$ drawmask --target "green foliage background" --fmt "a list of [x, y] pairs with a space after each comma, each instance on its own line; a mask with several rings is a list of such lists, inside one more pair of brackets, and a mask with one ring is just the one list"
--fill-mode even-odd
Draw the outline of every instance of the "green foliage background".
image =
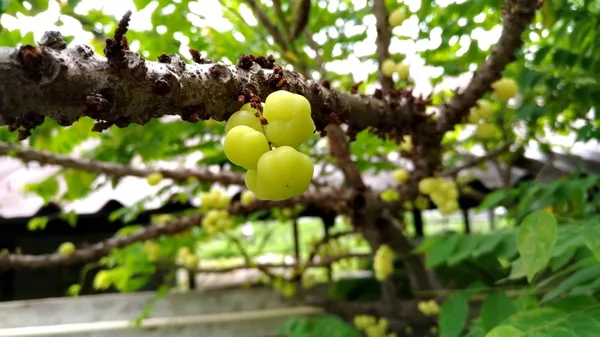
[[[499, 190], [489, 195], [480, 208], [507, 206], [506, 227], [490, 232], [436, 235], [426, 238], [417, 251], [426, 255], [426, 264], [455, 289], [442, 305], [438, 325], [440, 336], [600, 336], [600, 305], [597, 300], [600, 287], [600, 218], [598, 214], [600, 195], [585, 197], [591, 188], [600, 186], [600, 176], [576, 174], [547, 184], [528, 182], [514, 188]], [[598, 30], [600, 23], [600, 0], [545, 0], [533, 26], [527, 33], [524, 56], [506, 68], [504, 75], [516, 79], [520, 88], [519, 97], [508, 106], [495, 105], [499, 111], [492, 120], [504, 131], [482, 145], [493, 149], [508, 140], [520, 145], [536, 144], [547, 153], [552, 147], [546, 135], [549, 131], [563, 135], [574, 134], [577, 142], [596, 141], [600, 138], [600, 54]], [[178, 52], [182, 38], [191, 41], [189, 45], [215, 60], [235, 61], [240, 54], [274, 55], [282, 64], [289, 64], [302, 73], [330, 80], [336, 89], [348, 91], [355, 80], [350, 75], [333, 72], [329, 65], [350, 58], [366, 39], [372, 22], [371, 1], [313, 1], [309, 26], [310, 32], [326, 34], [317, 58], [304, 34], [286, 51], [274, 43], [263, 25], [250, 26], [240, 14], [249, 10], [243, 1], [220, 0], [223, 15], [233, 28], [224, 31], [193, 25], [192, 21], [204, 15], [190, 11], [190, 1], [134, 0], [137, 11], [153, 5], [152, 26], [167, 26], [167, 33], [148, 39], [149, 32], [131, 30], [127, 35], [131, 45], [139, 43], [141, 53], [151, 60], [163, 53]], [[100, 145], [83, 153], [85, 158], [128, 164], [138, 155], [145, 163], [171, 159], [199, 151], [203, 154], [198, 166], [217, 165], [226, 170], [239, 170], [227, 163], [221, 147], [223, 125], [212, 121], [193, 124], [177, 120], [167, 122], [155, 120], [145, 126], [133, 125], [123, 129], [113, 127], [102, 133], [91, 133], [93, 121], [85, 118], [66, 129], [47, 119], [27, 141], [34, 148], [64, 154], [70, 153], [85, 141], [93, 139]], [[420, 56], [427, 66], [443, 70], [442, 75], [430, 79], [435, 86], [445, 79], [473, 70], [472, 66], [482, 63], [489, 51], [481, 49], [471, 32], [478, 30], [491, 31], [499, 29], [501, 1], [469, 0], [440, 4], [434, 1], [422, 1], [410, 18], [418, 21], [417, 40], [442, 40], [438, 46], [421, 52]], [[48, 179], [28, 188], [48, 201], [73, 201], [81, 198], [105, 184], [115, 184], [119, 181], [100, 181], [95, 174], [71, 170], [63, 170]], [[119, 277], [114, 286], [121, 291], [134, 291], [144, 285], [156, 267], [144, 257], [142, 242], [113, 253], [99, 263]], [[114, 31], [118, 20], [99, 9], [81, 15], [77, 10], [78, 0], [60, 1], [62, 15], [78, 20], [85, 31], [93, 33], [94, 38], [89, 42], [98, 53], [102, 53], [104, 37]], [[389, 163], [376, 159], [398, 150], [395, 145], [365, 132], [360, 134], [351, 149], [361, 171], [394, 169]], [[27, 5], [20, 1], [2, 0], [0, 12], [10, 15], [34, 16], [48, 10], [48, 0], [29, 0]], [[463, 127], [457, 127], [445, 140], [450, 165], [459, 156], [459, 150], [471, 148], [483, 142], [472, 137], [458, 137]], [[207, 233], [195, 228], [190, 235], [160, 239], [162, 255], [174, 256], [178, 248], [204, 239]], [[0, 46], [15, 46], [34, 42], [33, 34], [4, 28], [0, 32]], [[210, 187], [203, 184], [183, 184], [179, 197], [183, 202]], [[468, 320], [469, 299], [484, 294], [481, 314], [474, 320]], [[140, 204], [113, 214], [130, 220], [144, 208]], [[302, 148], [321, 163], [333, 161], [313, 146]], [[290, 25], [283, 24], [272, 6], [262, 6], [270, 18], [285, 31]], [[440, 102], [455, 94], [447, 89], [434, 92], [434, 102]], [[40, 218], [30, 222], [30, 230], [43, 230], [48, 219]], [[412, 40], [402, 29], [395, 28], [393, 41]], [[16, 136], [1, 128], [0, 140], [16, 143]], [[286, 20], [293, 19], [290, 0], [282, 0]], [[57, 179], [63, 177], [68, 185], [68, 193], [60, 196]], [[216, 243], [220, 257], [231, 253], [223, 240]], [[275, 247], [256, 242], [252, 249], [255, 254]], [[358, 58], [367, 65], [377, 61], [374, 54]], [[348, 239], [346, 245], [365, 250], [365, 245]], [[377, 75], [372, 73], [361, 89], [375, 83]], [[317, 322], [301, 326], [314, 334]], [[400, 5], [397, 1], [386, 1], [389, 11]], [[281, 329], [300, 329], [295, 322]], [[404, 54], [393, 54], [395, 61], [403, 60]], [[75, 226], [74, 213], [65, 216]], [[505, 162], [512, 158], [510, 154], [499, 157]], [[166, 188], [149, 199], [168, 193]], [[191, 144], [189, 139], [199, 139], [202, 134], [202, 141]], [[551, 206], [553, 214], [540, 211]], [[56, 25], [61, 26], [63, 20], [58, 16]], [[358, 29], [341, 29], [354, 24]], [[133, 224], [122, 232], [138, 228]], [[74, 38], [64, 31], [68, 42]], [[524, 132], [512, 132], [516, 127]]]

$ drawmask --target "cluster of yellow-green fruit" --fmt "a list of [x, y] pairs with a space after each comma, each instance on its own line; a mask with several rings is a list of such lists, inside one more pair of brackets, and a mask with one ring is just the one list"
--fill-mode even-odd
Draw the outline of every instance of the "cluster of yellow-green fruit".
[[[393, 172], [392, 176], [395, 181], [400, 185], [406, 183], [410, 176], [410, 174], [407, 170], [403, 169], [398, 169]], [[400, 194], [396, 190], [392, 189], [388, 189], [383, 192], [380, 195], [381, 200], [387, 202], [392, 202], [400, 200]], [[412, 150], [412, 143], [410, 143], [410, 138], [408, 135], [408, 143], [403, 143], [403, 145], [410, 145]], [[405, 203], [405, 208], [411, 208], [413, 204]]]
[[420, 181], [418, 187], [420, 194], [429, 195], [430, 198], [437, 207], [439, 212], [445, 215], [455, 212], [459, 207], [458, 201], [459, 193], [456, 184], [451, 180], [439, 177], [429, 177]]
[[286, 221], [293, 218], [297, 217], [304, 209], [303, 205], [298, 204], [293, 207], [291, 207], [277, 208], [273, 209], [273, 214], [278, 220], [282, 221]]
[[386, 333], [389, 327], [389, 323], [386, 318], [380, 318], [379, 321], [376, 317], [368, 315], [357, 315], [354, 319], [354, 326], [359, 330], [364, 332], [367, 337], [397, 337], [396, 333]]
[[295, 295], [296, 291], [296, 286], [295, 284], [280, 277], [276, 277], [273, 281], [272, 285], [274, 289], [280, 293], [283, 297], [288, 298], [292, 297]]
[[224, 230], [233, 228], [235, 225], [235, 220], [226, 209], [210, 209], [205, 215], [202, 220], [202, 227], [206, 230], [209, 235], [215, 234], [219, 232]]
[[71, 255], [75, 252], [76, 248], [74, 244], [71, 242], [63, 242], [58, 248], [58, 253], [64, 255]]
[[209, 192], [205, 192], [200, 194], [200, 199], [202, 206], [212, 209], [223, 209], [228, 207], [231, 203], [231, 196], [228, 195], [216, 189], [213, 189]]
[[[485, 139], [489, 139], [499, 132], [498, 127], [494, 124], [487, 122], [487, 120], [493, 115], [494, 111], [492, 104], [489, 100], [481, 99], [477, 101], [476, 106], [471, 109], [468, 118], [469, 123], [477, 125], [475, 134], [478, 138]], [[516, 95], [518, 87], [515, 81], [509, 78], [503, 78], [491, 84], [494, 98], [501, 102], [505, 102]]]
[[387, 59], [382, 62], [381, 66], [381, 70], [384, 75], [388, 77], [392, 77], [394, 73], [398, 74], [399, 78], [404, 80], [409, 78], [410, 72], [410, 65], [402, 63], [397, 63], [391, 59]]
[[309, 187], [314, 170], [313, 163], [308, 156], [295, 149], [306, 141], [314, 134], [315, 126], [311, 116], [311, 105], [305, 97], [283, 90], [279, 90], [269, 95], [265, 101], [262, 113], [247, 104], [229, 118], [226, 125], [226, 134], [224, 142], [224, 152], [228, 159], [233, 163], [246, 169], [245, 183], [247, 188], [254, 193], [258, 199], [279, 201], [287, 199], [304, 193]]
[[418, 310], [426, 316], [434, 316], [439, 314], [440, 310], [440, 308], [438, 304], [435, 300], [431, 300], [427, 301], [423, 301], [419, 302], [417, 306]]
[[317, 255], [322, 258], [328, 257], [332, 257], [345, 255], [349, 253], [349, 248], [338, 239], [329, 239], [327, 242], [320, 245], [319, 246]]
[[384, 245], [380, 245], [375, 254], [374, 259], [373, 266], [376, 279], [380, 281], [386, 280], [393, 272], [393, 262], [395, 254], [391, 248], [387, 245], [383, 244]]
[[194, 255], [189, 247], [181, 247], [178, 251], [177, 258], [178, 262], [186, 268], [190, 269], [194, 269], [197, 268], [198, 264], [198, 258]]

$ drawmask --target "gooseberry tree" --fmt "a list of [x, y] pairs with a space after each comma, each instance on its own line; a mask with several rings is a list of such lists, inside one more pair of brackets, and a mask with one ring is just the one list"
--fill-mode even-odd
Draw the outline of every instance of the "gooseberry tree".
[[[47, 180], [26, 187], [46, 200], [73, 201], [126, 176], [145, 178], [150, 186], [166, 184], [153, 198], [171, 193], [175, 185], [180, 199], [199, 199], [200, 207], [155, 218], [151, 226], [127, 228], [113, 238], [82, 249], [66, 242], [53, 254], [33, 255], [8, 252], [0, 255], [0, 268], [48, 268], [97, 260], [105, 268], [93, 279], [96, 289], [136, 290], [165, 261], [201, 273], [196, 248], [223, 235], [236, 244], [245, 260], [243, 267], [258, 267], [281, 294], [292, 296], [316, 282], [310, 267], [357, 257], [341, 238], [351, 234], [368, 243], [379, 298], [369, 302], [352, 301], [346, 294], [310, 301], [340, 315], [369, 337], [408, 334], [419, 328], [446, 336], [529, 336], [560, 331], [572, 335], [588, 335], [599, 326], [599, 305], [595, 298], [580, 295], [597, 292], [599, 246], [594, 203], [589, 201], [588, 191], [599, 179], [574, 177], [548, 185], [524, 185], [512, 190], [510, 170], [530, 140], [550, 148], [538, 135], [549, 121], [553, 131], [568, 131], [597, 104], [597, 64], [589, 24], [580, 19], [582, 12], [598, 20], [590, 2], [516, 0], [483, 2], [402, 4], [392, 1], [289, 2], [221, 1], [221, 13], [231, 29], [218, 29], [206, 23], [211, 14], [197, 1], [133, 1], [138, 9], [154, 9], [151, 22], [157, 31], [175, 32], [150, 41], [145, 32], [128, 28], [133, 14], [129, 11], [118, 21], [95, 9], [81, 15], [80, 1], [53, 2], [61, 24], [74, 17], [92, 37], [89, 45], [70, 42], [73, 32], [49, 30], [34, 43], [32, 35], [5, 29], [0, 33], [0, 95], [1, 153], [29, 162], [58, 165], [65, 168]], [[275, 275], [267, 266], [255, 263], [235, 234], [238, 225], [267, 209], [280, 219], [296, 218], [307, 206], [345, 216], [352, 229], [317, 239], [306, 261], [297, 261], [291, 276]], [[510, 220], [522, 220], [519, 227], [485, 233], [434, 235], [417, 244], [408, 228], [407, 212], [434, 208], [445, 216], [459, 211], [461, 196], [483, 201], [483, 206], [508, 206]], [[444, 71], [426, 79], [433, 85], [463, 73], [469, 75], [466, 86], [455, 90], [431, 90], [431, 95], [417, 95], [414, 89], [425, 68], [390, 50], [408, 39], [433, 43], [419, 53], [427, 66]], [[460, 172], [488, 161], [496, 164], [505, 188], [487, 197], [469, 187]], [[146, 162], [170, 160], [199, 151], [203, 154], [195, 169], [141, 168], [131, 164], [136, 155]], [[5, 17], [52, 10], [45, 1], [15, 2], [3, 2]], [[358, 82], [334, 65], [348, 58], [372, 71]], [[491, 48], [480, 47], [468, 34], [501, 28], [501, 33]], [[392, 171], [385, 189], [373, 188], [364, 177], [374, 171]], [[315, 170], [315, 164], [322, 168], [335, 166], [344, 178], [341, 184], [324, 181], [327, 171]], [[71, 152], [90, 138], [99, 144], [76, 159]], [[580, 140], [597, 138], [595, 123], [590, 123], [577, 133]], [[467, 160], [461, 150], [481, 145], [488, 154]], [[238, 201], [212, 185], [241, 187], [243, 191]], [[115, 213], [115, 217], [132, 219], [144, 206], [140, 204]], [[558, 32], [567, 28], [583, 41], [574, 43]], [[370, 38], [376, 46], [371, 54], [362, 52]], [[67, 182], [67, 193], [59, 193], [57, 179]], [[412, 20], [417, 33], [406, 33]], [[531, 292], [536, 289], [545, 292], [542, 298]], [[390, 161], [390, 153], [402, 159]]]

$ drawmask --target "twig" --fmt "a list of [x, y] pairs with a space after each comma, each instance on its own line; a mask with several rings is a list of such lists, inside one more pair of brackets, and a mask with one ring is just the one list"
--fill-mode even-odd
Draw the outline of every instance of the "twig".
[[382, 71], [381, 67], [383, 63], [389, 56], [389, 47], [391, 40], [391, 34], [388, 22], [388, 14], [386, 9], [385, 0], [374, 0], [373, 7], [373, 13], [376, 19], [377, 39], [376, 38], [377, 46], [377, 51], [379, 66], [379, 80], [384, 90], [392, 89], [394, 85], [392, 78], [385, 76]]
[[273, 24], [273, 23], [264, 11], [260, 7], [256, 0], [246, 0], [246, 1], [259, 21], [263, 24], [273, 37], [274, 39], [284, 51], [289, 51], [290, 47], [287, 40], [277, 26]]
[[510, 146], [514, 143], [509, 142], [498, 148], [487, 152], [484, 156], [476, 157], [472, 159], [467, 161], [463, 164], [457, 167], [447, 169], [442, 172], [442, 176], [452, 176], [465, 169], [467, 169], [489, 160], [509, 150]]
[[[153, 239], [163, 235], [174, 234], [185, 231], [195, 226], [199, 226], [204, 215], [191, 215], [160, 225], [147, 226], [136, 231], [122, 236], [115, 236], [85, 248], [77, 249], [71, 256], [57, 253], [36, 255], [14, 254], [0, 254], [0, 269], [23, 268], [33, 269], [46, 268], [53, 268], [81, 263], [96, 261], [107, 255], [114, 249], [121, 248], [137, 242]], [[256, 201], [251, 205], [243, 206], [238, 202], [231, 204], [228, 210], [232, 214], [241, 214], [274, 207], [286, 207], [298, 204], [317, 204], [321, 207], [335, 207], [331, 202], [336, 199], [339, 203], [340, 193], [333, 194], [320, 192], [318, 195], [309, 193], [280, 202], [264, 201]]]
[[353, 253], [335, 256], [326, 257], [319, 261], [302, 264], [296, 263], [291, 264], [281, 263], [263, 263], [259, 264], [247, 263], [240, 265], [228, 267], [203, 268], [191, 269], [189, 270], [195, 273], [213, 273], [218, 274], [223, 273], [227, 273], [238, 270], [247, 269], [267, 269], [265, 270], [274, 269], [296, 269], [299, 267], [303, 267], [304, 269], [311, 268], [319, 268], [326, 267], [341, 260], [352, 258], [366, 258], [371, 256], [371, 254], [363, 253]]
[[56, 165], [67, 168], [102, 174], [112, 177], [118, 178], [128, 176], [145, 177], [152, 173], [158, 172], [162, 174], [164, 178], [169, 178], [178, 181], [183, 181], [189, 178], [194, 178], [200, 181], [207, 182], [217, 182], [226, 185], [244, 185], [244, 176], [233, 172], [223, 172], [215, 173], [207, 170], [191, 169], [165, 169], [137, 168], [116, 163], [96, 161], [92, 160], [67, 156], [20, 146], [8, 143], [0, 142], [0, 155], [8, 155], [19, 159], [24, 162], [36, 162], [42, 165]]

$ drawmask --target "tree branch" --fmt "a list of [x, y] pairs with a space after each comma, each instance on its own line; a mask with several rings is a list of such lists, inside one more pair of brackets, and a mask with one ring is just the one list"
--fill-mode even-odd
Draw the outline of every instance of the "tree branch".
[[487, 152], [485, 155], [479, 157], [475, 157], [467, 161], [463, 164], [457, 167], [447, 169], [442, 172], [442, 176], [452, 176], [465, 169], [468, 169], [493, 158], [509, 150], [509, 149], [513, 142], [509, 142], [498, 148]]
[[385, 3], [385, 0], [374, 0], [373, 9], [373, 13], [376, 19], [377, 39], [376, 38], [379, 69], [379, 80], [384, 90], [392, 89], [394, 85], [392, 78], [385, 76], [381, 70], [381, 67], [384, 61], [389, 58], [389, 46], [391, 42], [391, 34], [388, 22], [388, 15]]
[[110, 162], [104, 162], [87, 159], [78, 158], [27, 148], [13, 144], [0, 142], [0, 155], [6, 155], [18, 158], [24, 162], [36, 162], [42, 165], [56, 165], [67, 168], [102, 174], [112, 177], [118, 178], [128, 176], [145, 177], [152, 173], [161, 173], [164, 178], [169, 178], [177, 181], [181, 181], [192, 178], [205, 182], [217, 182], [224, 185], [245, 185], [244, 176], [240, 174], [232, 172], [221, 172], [215, 173], [207, 170], [191, 169], [167, 169], [137, 168]]
[[294, 72], [283, 70], [278, 66], [261, 59], [257, 63], [247, 56], [241, 57], [236, 66], [228, 66], [221, 63], [185, 64], [178, 55], [162, 55], [159, 62], [146, 61], [139, 55], [129, 50], [124, 51], [127, 67], [116, 70], [110, 66], [105, 58], [95, 55], [89, 46], [79, 46], [56, 50], [42, 43], [41, 47], [26, 46], [19, 48], [0, 47], [0, 125], [11, 125], [13, 129], [20, 127], [31, 129], [42, 123], [45, 116], [51, 118], [66, 127], [85, 115], [109, 125], [125, 127], [130, 123], [144, 124], [152, 119], [168, 115], [178, 115], [189, 122], [212, 118], [218, 121], [224, 121], [243, 104], [237, 99], [249, 91], [264, 100], [272, 92], [282, 89], [304, 95], [311, 104], [313, 119], [319, 131], [328, 124], [331, 111], [335, 111], [341, 120], [356, 130], [362, 130], [370, 126], [388, 129], [409, 129], [412, 106], [399, 105], [392, 108], [388, 102], [366, 95], [354, 95], [331, 90]]
[[260, 7], [256, 0], [246, 0], [246, 2], [250, 7], [257, 18], [265, 27], [270, 33], [273, 37], [276, 42], [280, 45], [284, 52], [289, 50], [290, 48], [287, 40], [279, 29], [270, 19], [267, 15]]
[[[124, 247], [137, 242], [153, 239], [163, 235], [180, 233], [200, 224], [204, 215], [191, 215], [160, 225], [147, 226], [136, 231], [122, 236], [115, 236], [85, 248], [77, 249], [71, 256], [57, 253], [36, 255], [14, 254], [0, 254], [0, 269], [23, 268], [35, 269], [44, 268], [52, 268], [95, 261], [109, 254], [112, 250]], [[309, 193], [280, 202], [264, 201], [256, 201], [248, 206], [243, 206], [238, 202], [232, 204], [229, 208], [230, 214], [240, 214], [275, 207], [287, 207], [299, 204], [315, 204], [321, 207], [335, 207], [335, 200], [340, 201], [340, 193], [331, 192], [327, 193], [320, 192], [316, 194]]]
[[345, 177], [347, 183], [348, 183], [355, 189], [360, 192], [366, 190], [367, 187], [363, 181], [362, 177], [355, 164], [352, 160], [350, 154], [348, 143], [345, 138], [345, 134], [338, 124], [329, 124], [325, 129], [329, 142], [331, 153], [335, 158]]
[[537, 0], [508, 0], [504, 9], [504, 16], [503, 31], [501, 36], [488, 58], [480, 68], [476, 70], [471, 80], [463, 92], [458, 94], [447, 104], [442, 107], [438, 120], [437, 130], [442, 133], [451, 129], [463, 119], [467, 115], [469, 111], [486, 92], [490, 90], [492, 83], [500, 78], [505, 67], [516, 59], [515, 51], [523, 45], [522, 34], [533, 19], [535, 15]]

